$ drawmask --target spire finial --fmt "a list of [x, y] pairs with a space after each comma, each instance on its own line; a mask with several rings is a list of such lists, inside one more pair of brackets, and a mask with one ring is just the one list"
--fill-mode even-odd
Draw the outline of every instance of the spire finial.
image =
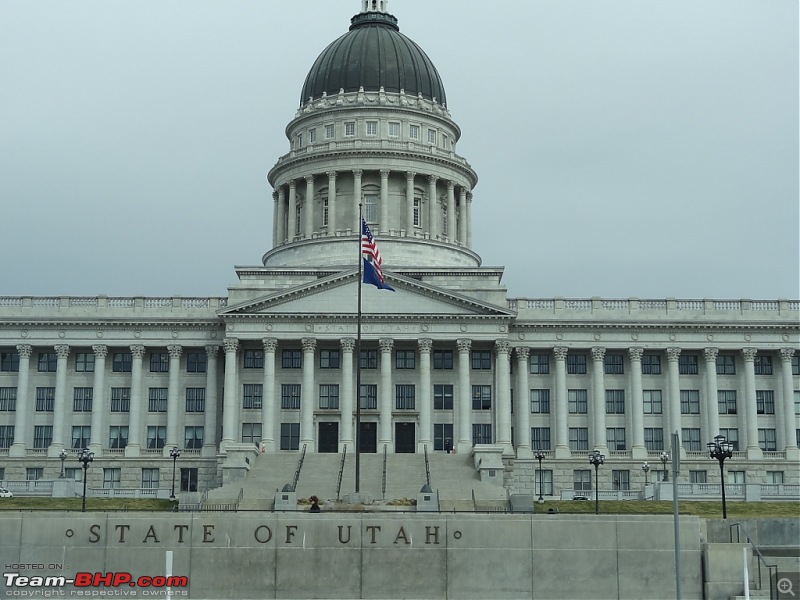
[[374, 12], [387, 13], [388, 0], [362, 0], [362, 13], [370, 12]]

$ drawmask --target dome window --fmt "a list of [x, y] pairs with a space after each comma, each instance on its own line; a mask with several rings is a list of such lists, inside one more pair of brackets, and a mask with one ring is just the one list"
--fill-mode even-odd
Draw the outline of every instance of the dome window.
[[326, 124], [325, 127], [325, 139], [329, 140], [334, 138], [334, 134], [335, 130], [334, 128], [334, 124]]
[[309, 143], [313, 145], [316, 141], [316, 130], [317, 129], [313, 128], [309, 130]]
[[409, 138], [413, 140], [419, 140], [420, 138], [420, 126], [411, 124], [410, 126], [409, 124]]
[[355, 122], [345, 122], [344, 125], [344, 133], [345, 137], [351, 137], [355, 136]]
[[396, 122], [388, 122], [388, 133], [389, 137], [399, 138], [400, 134], [400, 123]]
[[436, 144], [437, 138], [437, 134], [436, 130], [432, 129], [429, 129], [427, 133], [428, 139], [428, 143], [434, 145]]
[[371, 136], [377, 136], [378, 125], [377, 121], [366, 121], [366, 135]]

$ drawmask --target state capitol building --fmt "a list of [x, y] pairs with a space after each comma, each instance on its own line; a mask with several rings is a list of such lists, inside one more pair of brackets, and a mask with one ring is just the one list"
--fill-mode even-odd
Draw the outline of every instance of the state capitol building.
[[[268, 173], [273, 209], [272, 245], [256, 266], [235, 268], [238, 281], [219, 297], [0, 297], [0, 481], [58, 479], [61, 449], [68, 450], [67, 477], [82, 477], [73, 451], [89, 447], [96, 455], [89, 477], [90, 488], [168, 488], [173, 466], [170, 449], [180, 448], [179, 485], [184, 492], [220, 487], [228, 450], [250, 448], [255, 461], [274, 454], [353, 453], [358, 432], [361, 454], [470, 454], [483, 449], [501, 459], [502, 485], [509, 491], [540, 491], [535, 455], [542, 452], [541, 492], [548, 496], [593, 489], [588, 454], [596, 448], [607, 457], [600, 488], [626, 490], [643, 484], [642, 463], [650, 461], [656, 478], [672, 432], [680, 433], [683, 482], [720, 482], [718, 464], [709, 458], [705, 444], [721, 433], [733, 444], [733, 456], [726, 464], [730, 483], [800, 484], [800, 300], [516, 298], [502, 285], [503, 267], [485, 266], [472, 244], [472, 203], [481, 201], [475, 171], [457, 149], [462, 130], [450, 115], [443, 81], [423, 49], [401, 33], [384, 0], [365, 0], [347, 32], [324, 49], [308, 71], [295, 115], [286, 128], [289, 147]], [[383, 256], [383, 273], [395, 293], [364, 285], [362, 343], [357, 354], [359, 204]], [[356, 402], [360, 402], [360, 428], [356, 433]]]

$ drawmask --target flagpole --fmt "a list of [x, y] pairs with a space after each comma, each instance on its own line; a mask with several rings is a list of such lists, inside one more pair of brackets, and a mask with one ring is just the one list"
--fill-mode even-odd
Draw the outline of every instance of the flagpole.
[[361, 341], [362, 301], [362, 255], [362, 204], [359, 202], [358, 229], [358, 245], [359, 249], [358, 258], [358, 283], [357, 336], [355, 352], [356, 368], [356, 408], [355, 457], [355, 494], [360, 492], [360, 433], [361, 410], [360, 401], [361, 367], [360, 355]]

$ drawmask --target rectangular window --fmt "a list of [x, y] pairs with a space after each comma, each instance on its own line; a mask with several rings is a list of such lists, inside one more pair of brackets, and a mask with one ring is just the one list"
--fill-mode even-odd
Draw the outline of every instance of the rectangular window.
[[323, 193], [325, 194], [321, 194], [322, 216], [322, 227], [327, 227], [329, 224], [329, 213], [330, 215], [329, 207], [329, 202], [327, 192]]
[[472, 424], [472, 440], [473, 446], [479, 444], [492, 444], [492, 426], [489, 424]]
[[396, 369], [415, 369], [415, 350], [396, 350]]
[[141, 468], [141, 487], [144, 489], [158, 489], [160, 486], [160, 476], [158, 468]]
[[262, 423], [242, 423], [242, 435], [241, 439], [242, 443], [248, 443], [259, 444], [262, 439]]
[[453, 447], [453, 425], [450, 423], [439, 423], [434, 425], [434, 450], [445, 451], [450, 451]]
[[201, 413], [205, 411], [205, 388], [186, 388], [185, 393], [185, 413]]
[[645, 427], [644, 430], [644, 440], [646, 449], [651, 452], [664, 450], [663, 433], [663, 428]]
[[612, 490], [617, 491], [626, 491], [630, 490], [630, 470], [612, 470]]
[[316, 130], [315, 128], [311, 128], [308, 132], [309, 136], [309, 143], [313, 145], [316, 141]]
[[794, 354], [791, 359], [791, 365], [792, 375], [800, 375], [800, 355]]
[[771, 390], [757, 390], [756, 394], [757, 414], [775, 414], [774, 399], [774, 392]]
[[378, 354], [377, 350], [373, 349], [360, 349], [360, 365], [362, 369], [378, 369]]
[[701, 445], [700, 436], [700, 428], [682, 428], [681, 435], [682, 444], [686, 451], [700, 452], [704, 449]]
[[612, 427], [606, 429], [607, 447], [611, 450], [622, 451], [626, 450], [626, 444], [625, 427]]
[[531, 446], [534, 451], [547, 451], [551, 450], [551, 444], [550, 427], [531, 427]]
[[377, 385], [373, 384], [361, 384], [360, 395], [360, 405], [362, 410], [377, 410]]
[[400, 122], [388, 122], [388, 136], [396, 138], [400, 136]]
[[412, 384], [399, 384], [395, 386], [396, 390], [396, 401], [395, 406], [396, 410], [415, 410], [415, 386]]
[[680, 390], [680, 396], [681, 414], [700, 414], [699, 405], [699, 390]]
[[364, 193], [364, 219], [370, 224], [374, 224], [378, 223], [378, 195], [374, 193]]
[[89, 387], [77, 387], [73, 389], [73, 412], [91, 412], [92, 408], [93, 388]]
[[735, 375], [736, 372], [735, 367], [735, 356], [732, 354], [719, 354], [716, 359], [716, 371], [717, 375]]
[[421, 207], [422, 199], [419, 197], [415, 197], [413, 203], [413, 225], [417, 227], [421, 226]]
[[18, 352], [2, 352], [0, 355], [0, 371], [5, 372], [19, 372], [19, 356]]
[[15, 426], [11, 425], [0, 425], [0, 448], [4, 449], [8, 449], [13, 445], [14, 441], [14, 434]]
[[90, 426], [72, 426], [72, 443], [71, 448], [76, 449], [88, 448], [90, 441]]
[[302, 366], [302, 351], [299, 349], [282, 349], [281, 367], [285, 369], [300, 369]]
[[604, 357], [604, 374], [624, 374], [624, 358], [623, 354], [617, 353], [607, 353]]
[[130, 352], [122, 352], [118, 353], [114, 353], [112, 359], [112, 371], [117, 373], [122, 372], [131, 372], [132, 364], [132, 356]]
[[169, 356], [167, 353], [157, 352], [150, 353], [150, 361], [149, 368], [150, 372], [163, 373], [169, 371]]
[[207, 370], [207, 355], [203, 352], [187, 352], [187, 373], [205, 373]]
[[703, 484], [707, 483], [707, 471], [703, 470], [689, 470], [689, 482], [697, 484]]
[[166, 426], [147, 426], [147, 449], [163, 449], [165, 445], [166, 435]]
[[491, 386], [487, 385], [472, 385], [472, 410], [491, 410]]
[[453, 354], [452, 350], [433, 350], [433, 366], [435, 370], [453, 370]]
[[57, 354], [54, 352], [40, 352], [38, 355], [38, 372], [56, 372], [57, 368]]
[[27, 467], [26, 470], [26, 480], [30, 481], [34, 481], [39, 480], [43, 478], [43, 467]]
[[203, 447], [204, 439], [204, 426], [186, 426], [185, 428], [184, 449], [200, 449]]
[[198, 483], [198, 468], [180, 468], [180, 491], [185, 492], [196, 492]]
[[625, 414], [625, 405], [624, 390], [605, 390], [606, 410], [606, 414]]
[[550, 410], [550, 402], [549, 389], [530, 389], [530, 395], [531, 413], [536, 414], [549, 414]]
[[759, 446], [762, 451], [776, 451], [776, 430], [773, 428], [758, 428], [758, 442]]
[[300, 409], [301, 394], [301, 384], [281, 384], [281, 409], [298, 410]]
[[335, 134], [335, 128], [334, 124], [327, 124], [324, 126], [325, 134], [325, 138], [326, 140], [330, 140], [334, 138]]
[[378, 125], [377, 121], [366, 121], [366, 136], [377, 136]]
[[340, 351], [337, 349], [320, 349], [320, 356], [319, 360], [321, 369], [336, 369], [340, 368]]
[[17, 387], [0, 387], [0, 412], [14, 412], [16, 408]]
[[727, 414], [737, 414], [736, 390], [718, 390], [718, 413], [722, 415]]
[[168, 390], [167, 388], [149, 388], [148, 395], [148, 412], [167, 412]]
[[534, 491], [535, 495], [539, 495], [550, 496], [554, 495], [553, 486], [553, 471], [544, 469], [539, 472], [538, 468], [535, 477], [535, 487]]
[[531, 354], [529, 360], [530, 374], [549, 374], [549, 355], [545, 354]]
[[301, 133], [300, 132], [297, 136], [297, 146], [298, 148], [302, 148], [303, 146], [303, 134]]
[[427, 135], [428, 143], [431, 144], [435, 145], [437, 140], [437, 131], [433, 129], [428, 129], [427, 131]]
[[754, 371], [756, 375], [773, 375], [772, 357], [767, 355], [756, 355], [754, 362]]
[[36, 387], [36, 401], [35, 410], [38, 412], [54, 412], [54, 403], [55, 387]]
[[660, 356], [656, 354], [651, 354], [645, 353], [642, 357], [641, 362], [642, 374], [649, 374], [654, 375], [661, 374], [661, 363]]
[[587, 370], [586, 363], [586, 355], [582, 354], [567, 354], [567, 370], [568, 374], [586, 374]]
[[95, 355], [92, 353], [84, 353], [80, 352], [76, 353], [75, 364], [75, 372], [94, 372], [95, 359]]
[[449, 384], [437, 384], [433, 386], [434, 406], [434, 410], [453, 410], [453, 385]]
[[243, 356], [243, 367], [246, 369], [261, 369], [264, 365], [264, 354], [263, 350], [249, 349], [245, 349]]
[[720, 428], [719, 434], [725, 437], [727, 441], [733, 445], [733, 451], [739, 451], [739, 447], [738, 428]]
[[263, 389], [262, 384], [243, 384], [243, 409], [261, 409], [262, 405]]
[[128, 426], [109, 426], [109, 443], [108, 447], [112, 449], [123, 449], [127, 446], [128, 440], [128, 434], [129, 430]]
[[587, 390], [583, 389], [572, 389], [568, 391], [568, 412], [571, 414], [587, 414]]
[[103, 489], [119, 489], [121, 486], [121, 468], [103, 468]]
[[344, 125], [344, 133], [345, 137], [351, 137], [355, 136], [355, 122], [345, 122]]
[[644, 414], [662, 414], [662, 390], [643, 390], [643, 410]]
[[474, 370], [491, 370], [491, 351], [485, 350], [471, 350], [471, 368]]
[[584, 492], [592, 490], [592, 475], [591, 470], [578, 469], [573, 471], [573, 489], [577, 492]]
[[299, 450], [299, 439], [300, 423], [281, 423], [280, 430], [280, 450]]
[[319, 409], [339, 409], [339, 384], [319, 384]]
[[698, 374], [698, 356], [694, 354], [681, 354], [679, 357], [679, 374], [690, 375], [694, 375]]
[[111, 407], [110, 405], [111, 412], [130, 412], [130, 388], [111, 388]]
[[800, 415], [800, 390], [795, 390], [794, 393], [794, 414], [796, 415]]
[[411, 124], [410, 126], [409, 124], [409, 138], [413, 140], [419, 140], [420, 138], [420, 126]]
[[34, 448], [40, 449], [47, 448], [52, 444], [52, 426], [47, 425], [45, 426], [34, 426]]
[[588, 428], [582, 427], [571, 427], [569, 430], [569, 443], [571, 451], [588, 451], [589, 447], [588, 440]]
[[784, 484], [784, 471], [766, 471], [767, 479], [767, 483], [774, 485], [780, 485]]

